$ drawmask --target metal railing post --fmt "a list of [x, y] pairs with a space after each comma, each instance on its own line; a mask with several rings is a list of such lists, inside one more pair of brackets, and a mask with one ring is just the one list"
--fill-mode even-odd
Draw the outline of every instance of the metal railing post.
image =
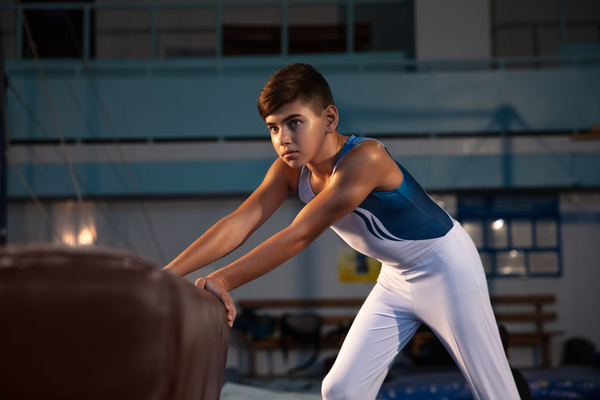
[[560, 44], [561, 45], [565, 45], [567, 42], [566, 37], [565, 14], [565, 7], [567, 0], [561, 0], [558, 7], [559, 32]]
[[85, 60], [89, 60], [90, 56], [90, 45], [91, 47], [90, 38], [90, 28], [91, 30], [90, 21], [90, 11], [91, 5], [85, 5], [83, 9], [84, 15], [84, 21], [83, 26], [84, 24], [83, 41], [83, 55], [82, 55]]
[[348, 1], [347, 4], [347, 45], [347, 53], [351, 55], [354, 51], [354, 1]]
[[221, 58], [223, 54], [223, 4], [219, 2], [216, 6], [216, 57]]
[[22, 16], [20, 11], [18, 7], [15, 7], [16, 17], [16, 59], [22, 59], [23, 55], [23, 25]]
[[156, 3], [152, 3], [151, 6], [151, 27], [150, 25], [151, 33], [151, 60], [157, 59], [157, 35], [158, 37], [157, 30], [157, 9], [158, 7]]
[[281, 41], [281, 52], [283, 56], [287, 56], [289, 51], [289, 6], [287, 1], [282, 2], [282, 6]]

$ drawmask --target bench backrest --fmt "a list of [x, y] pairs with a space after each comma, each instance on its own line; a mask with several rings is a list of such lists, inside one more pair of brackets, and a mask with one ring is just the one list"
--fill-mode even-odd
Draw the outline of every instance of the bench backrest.
[[[348, 298], [344, 299], [266, 299], [244, 300], [238, 301], [239, 309], [252, 308], [266, 310], [282, 310], [287, 309], [291, 310], [338, 309], [345, 308], [349, 311], [341, 315], [337, 313], [332, 315], [324, 314], [323, 319], [324, 324], [337, 324], [342, 323], [352, 318], [363, 303], [364, 298]], [[558, 315], [554, 312], [545, 312], [542, 307], [546, 304], [553, 304], [555, 300], [555, 295], [505, 295], [490, 297], [493, 306], [527, 306], [529, 310], [517, 310], [494, 312], [498, 322], [535, 322], [537, 332], [543, 332], [543, 323], [556, 320]]]

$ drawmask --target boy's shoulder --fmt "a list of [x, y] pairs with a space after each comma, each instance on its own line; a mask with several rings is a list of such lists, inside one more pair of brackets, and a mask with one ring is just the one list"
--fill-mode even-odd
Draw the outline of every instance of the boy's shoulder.
[[390, 156], [384, 144], [379, 141], [378, 140], [366, 137], [352, 137], [349, 139], [351, 148], [348, 149], [344, 158], [347, 158], [354, 161], [362, 161], [366, 162], [373, 161], [380, 161], [382, 158], [389, 159]]
[[385, 146], [377, 140], [373, 139], [356, 141], [348, 151], [343, 158], [339, 160], [335, 173], [343, 175], [351, 180], [345, 180], [343, 181], [355, 183], [357, 179], [362, 182], [375, 182], [375, 186], [374, 190], [392, 190], [396, 188], [401, 184], [403, 175], [399, 169], [398, 165], [388, 152]]

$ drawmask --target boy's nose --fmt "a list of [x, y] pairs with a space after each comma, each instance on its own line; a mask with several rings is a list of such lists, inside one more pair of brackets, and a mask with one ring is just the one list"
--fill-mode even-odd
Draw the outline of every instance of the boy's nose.
[[281, 145], [285, 145], [291, 143], [291, 136], [289, 132], [290, 131], [284, 130], [281, 133], [280, 137], [279, 135], [279, 140]]

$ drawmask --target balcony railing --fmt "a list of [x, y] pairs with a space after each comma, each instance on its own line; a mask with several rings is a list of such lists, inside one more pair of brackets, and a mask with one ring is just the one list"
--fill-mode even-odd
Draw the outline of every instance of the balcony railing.
[[[569, 51], [556, 56], [517, 57], [459, 60], [416, 60], [412, 58], [414, 41], [410, 0], [296, 0], [286, 1], [178, 2], [44, 3], [0, 4], [1, 30], [8, 75], [35, 73], [36, 69], [28, 61], [33, 57], [24, 23], [24, 17], [42, 13], [47, 17], [65, 21], [69, 24], [68, 40], [75, 49], [70, 56], [41, 55], [49, 74], [80, 75], [84, 68], [80, 60], [87, 61], [98, 75], [107, 74], [144, 76], [166, 74], [215, 75], [271, 71], [291, 61], [311, 62], [323, 70], [358, 73], [371, 72], [418, 72], [519, 69], [599, 66], [600, 54], [581, 54]], [[382, 20], [372, 21], [364, 18], [374, 7], [384, 7], [377, 12], [401, 27], [395, 33], [402, 38], [391, 44], [373, 45], [373, 32]], [[318, 20], [316, 25], [306, 25], [317, 20], [315, 14], [329, 13], [329, 21]], [[43, 31], [38, 38], [40, 49], [44, 38]]]
[[[130, 58], [122, 54], [100, 55], [98, 47], [102, 41], [110, 42], [112, 48], [119, 47], [119, 42], [131, 41], [146, 53], [143, 58], [133, 53], [133, 57], [154, 60], [164, 58], [209, 57], [218, 58], [241, 53], [234, 49], [236, 43], [251, 50], [252, 46], [261, 48], [252, 54], [268, 54], [282, 56], [298, 53], [323, 52], [347, 55], [366, 50], [364, 44], [372, 24], [364, 23], [365, 17], [357, 16], [357, 10], [362, 16], [366, 7], [388, 7], [386, 12], [378, 12], [390, 21], [398, 15], [384, 15], [403, 12], [401, 7], [412, 7], [412, 2], [404, 0], [336, 0], [296, 1], [180, 2], [44, 3], [0, 4], [0, 10], [3, 14], [2, 36], [10, 58], [22, 59], [28, 57], [24, 19], [28, 14], [41, 13], [56, 19], [63, 18], [70, 25], [69, 32], [79, 47], [80, 56], [87, 60], [95, 58]], [[202, 44], [203, 48], [195, 49], [189, 45], [177, 54], [167, 54], [164, 43], [175, 36], [179, 36], [178, 42], [190, 41]], [[315, 25], [309, 7], [328, 7], [327, 12], [336, 21]], [[298, 45], [298, 41], [329, 44], [329, 49]], [[396, 44], [390, 50], [404, 56], [407, 50]], [[412, 14], [409, 23], [400, 28], [412, 35]], [[78, 21], [71, 21], [75, 11]]]

